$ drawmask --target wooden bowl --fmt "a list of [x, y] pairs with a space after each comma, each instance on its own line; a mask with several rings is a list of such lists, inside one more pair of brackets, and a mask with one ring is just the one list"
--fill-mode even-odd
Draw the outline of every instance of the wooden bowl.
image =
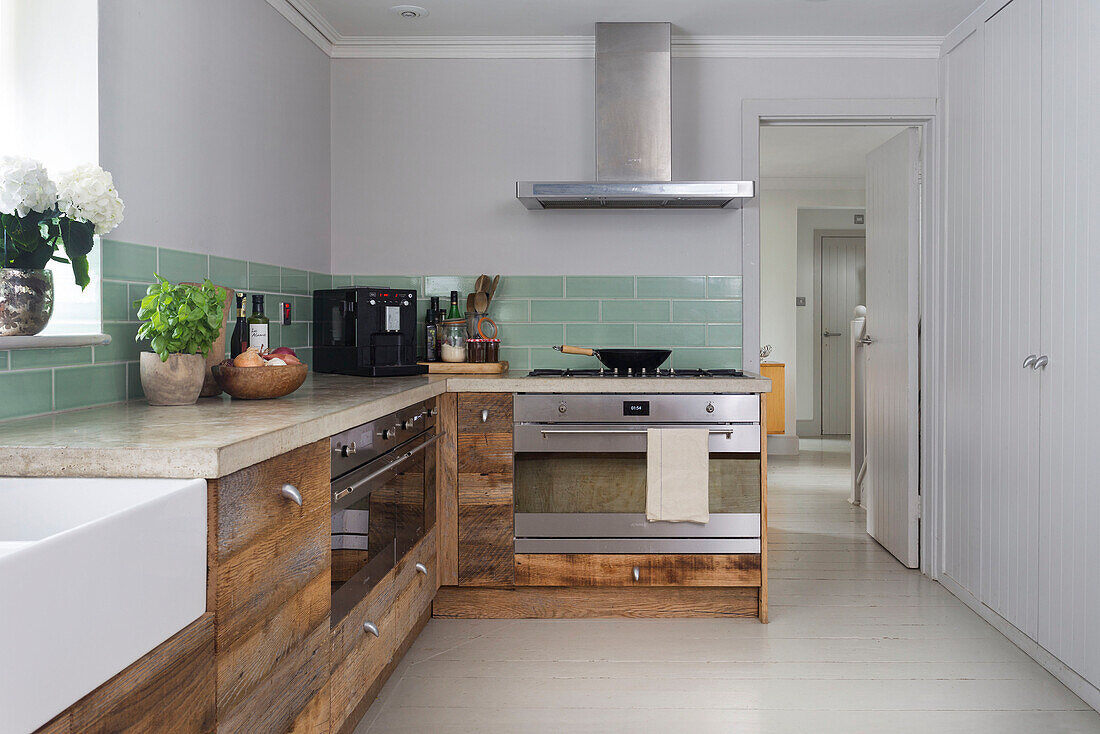
[[218, 363], [211, 368], [215, 379], [220, 387], [233, 398], [244, 399], [268, 399], [282, 397], [295, 391], [303, 384], [308, 374], [308, 366], [304, 364], [290, 364], [281, 366], [237, 367]]

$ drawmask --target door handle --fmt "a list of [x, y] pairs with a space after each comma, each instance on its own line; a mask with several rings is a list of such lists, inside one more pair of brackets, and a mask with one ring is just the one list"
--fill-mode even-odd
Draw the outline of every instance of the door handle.
[[841, 336], [844, 334], [841, 332], [831, 332], [827, 330], [822, 333], [822, 337], [828, 337]]
[[1032, 368], [1035, 370], [1043, 369], [1049, 362], [1049, 357], [1046, 355], [1042, 355], [1035, 359]]
[[490, 414], [488, 409], [482, 409], [480, 413], [480, 419], [482, 423], [487, 423]]
[[859, 339], [859, 343], [866, 346], [873, 344], [875, 340], [869, 336], [864, 336]]
[[1024, 359], [1022, 364], [1022, 368], [1026, 368], [1030, 367], [1034, 368], [1035, 363], [1039, 355], [1031, 354]]

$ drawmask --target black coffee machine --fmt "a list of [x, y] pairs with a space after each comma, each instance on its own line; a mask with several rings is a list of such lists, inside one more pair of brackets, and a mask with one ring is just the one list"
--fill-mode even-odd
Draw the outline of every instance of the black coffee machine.
[[425, 374], [428, 367], [417, 364], [417, 294], [415, 290], [371, 287], [349, 288], [314, 291], [313, 371], [318, 372], [365, 376], [395, 376]]

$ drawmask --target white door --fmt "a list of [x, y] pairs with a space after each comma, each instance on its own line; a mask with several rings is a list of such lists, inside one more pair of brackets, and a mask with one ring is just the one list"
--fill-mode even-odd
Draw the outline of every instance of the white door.
[[864, 237], [822, 236], [821, 241], [821, 346], [820, 385], [822, 428], [822, 435], [850, 435], [851, 360], [850, 347], [850, 327], [854, 308], [864, 302], [865, 294]]
[[918, 261], [920, 230], [920, 133], [911, 127], [867, 155], [866, 176], [866, 222], [867, 334], [873, 341], [866, 350], [867, 400], [867, 491], [870, 495], [867, 518], [868, 533], [908, 567], [919, 566], [918, 479], [918, 375], [917, 371], [918, 283]]
[[1044, 154], [1042, 181], [1041, 347], [1034, 349], [1050, 361], [1030, 376], [1041, 383], [1041, 448], [1039, 466], [1038, 543], [1028, 543], [1027, 552], [1038, 553], [1038, 642], [1094, 684], [1100, 686], [1100, 635], [1096, 634], [1100, 610], [1100, 413], [1100, 211], [1100, 184], [1095, 173], [1100, 169], [1100, 145], [1096, 140], [1100, 122], [1100, 4], [1096, 0], [1047, 0], [1041, 4], [1044, 36], [1043, 128]]

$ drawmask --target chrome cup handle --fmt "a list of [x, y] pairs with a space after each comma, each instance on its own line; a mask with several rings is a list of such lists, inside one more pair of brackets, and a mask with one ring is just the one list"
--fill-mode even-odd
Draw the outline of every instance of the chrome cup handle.
[[423, 575], [427, 575], [428, 573], [427, 567], [422, 563], [415, 563], [415, 570]]
[[1032, 366], [1033, 369], [1036, 370], [1042, 369], [1049, 364], [1049, 357], [1046, 355], [1040, 355], [1034, 362]]
[[292, 501], [299, 506], [302, 506], [303, 500], [301, 493], [297, 488], [290, 484], [283, 484], [281, 490], [281, 495]]
[[373, 623], [367, 620], [363, 626], [365, 632], [370, 634], [377, 638], [380, 634], [378, 627]]
[[1022, 364], [1022, 368], [1026, 368], [1030, 367], [1034, 368], [1035, 363], [1039, 355], [1034, 354], [1030, 354], [1024, 359]]

